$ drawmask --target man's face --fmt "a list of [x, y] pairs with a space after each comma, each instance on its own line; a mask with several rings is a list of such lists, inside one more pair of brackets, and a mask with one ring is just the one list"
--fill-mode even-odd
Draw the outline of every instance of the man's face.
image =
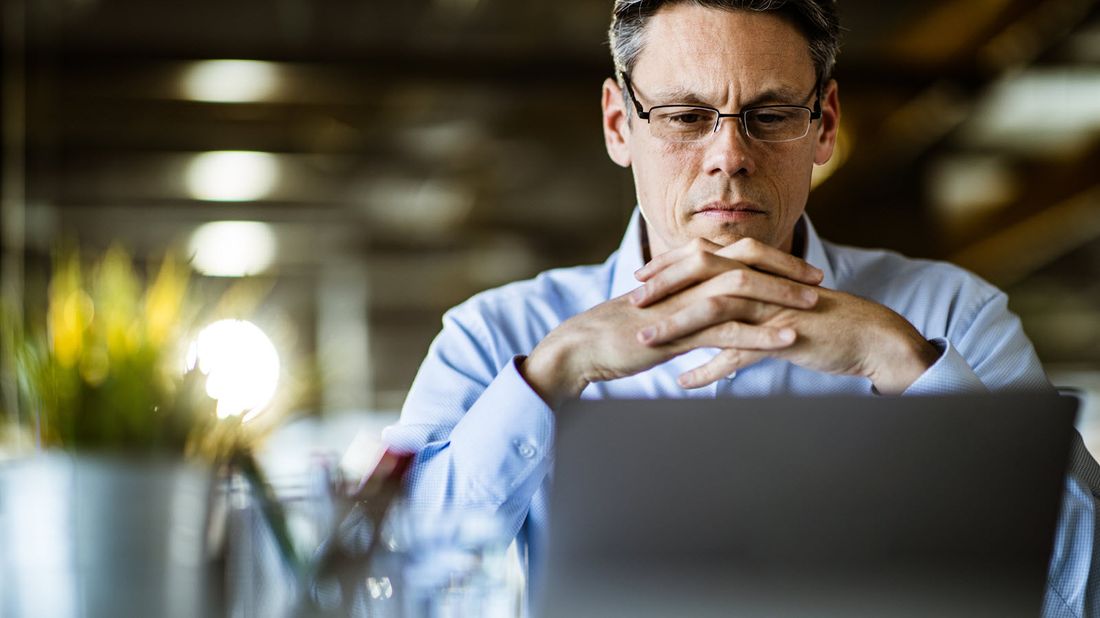
[[[641, 209], [648, 225], [651, 252], [654, 256], [701, 237], [724, 246], [746, 236], [790, 252], [794, 226], [806, 207], [813, 163], [823, 164], [832, 154], [839, 114], [835, 83], [829, 83], [821, 101], [823, 119], [813, 122], [808, 135], [795, 141], [768, 143], [745, 137], [739, 119], [723, 118], [718, 132], [697, 142], [669, 143], [653, 136], [647, 123], [632, 113], [629, 121], [623, 108], [621, 92], [613, 80], [607, 80], [603, 95], [605, 136], [609, 153], [618, 164], [631, 166]], [[806, 40], [794, 26], [771, 14], [705, 8], [685, 3], [663, 8], [648, 21], [644, 46], [630, 76], [636, 95], [644, 108], [668, 104], [703, 104], [731, 114], [749, 106], [780, 104], [814, 106], [815, 73]]]

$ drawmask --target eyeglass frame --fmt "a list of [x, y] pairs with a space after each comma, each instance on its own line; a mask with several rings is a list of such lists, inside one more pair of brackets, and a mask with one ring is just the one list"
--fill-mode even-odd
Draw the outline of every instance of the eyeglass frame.
[[[716, 134], [723, 118], [737, 118], [742, 131], [746, 137], [764, 143], [784, 143], [801, 139], [808, 135], [810, 127], [814, 121], [822, 118], [820, 84], [814, 86], [814, 90], [810, 94], [817, 94], [813, 108], [802, 105], [780, 104], [753, 106], [742, 108], [738, 113], [724, 113], [714, 107], [703, 105], [675, 104], [667, 104], [651, 106], [649, 110], [645, 110], [637, 97], [628, 74], [620, 71], [621, 76], [629, 97], [634, 104], [639, 118], [650, 123], [651, 112], [656, 109], [667, 108], [690, 108], [714, 111], [716, 115], [713, 128], [709, 134]], [[810, 118], [805, 131], [801, 136], [783, 140], [767, 140], [753, 136], [749, 131], [744, 120], [744, 115], [748, 112], [771, 108], [801, 108], [810, 112]], [[693, 140], [686, 140], [675, 143], [691, 143], [703, 141], [705, 137]]]

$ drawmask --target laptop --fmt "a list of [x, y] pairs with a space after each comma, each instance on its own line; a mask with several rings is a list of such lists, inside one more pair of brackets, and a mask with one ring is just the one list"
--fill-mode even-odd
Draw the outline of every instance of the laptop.
[[1017, 394], [935, 397], [849, 397], [574, 401], [558, 413], [548, 551], [534, 601], [540, 618], [686, 616], [1037, 616], [1040, 612], [1078, 401], [1070, 396]]

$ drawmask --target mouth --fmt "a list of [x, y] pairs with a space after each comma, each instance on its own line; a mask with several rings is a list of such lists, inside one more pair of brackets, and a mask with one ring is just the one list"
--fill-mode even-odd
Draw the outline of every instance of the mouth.
[[694, 211], [693, 216], [697, 216], [728, 221], [741, 221], [757, 217], [766, 216], [766, 212], [754, 204], [747, 202], [738, 202], [732, 203], [719, 201], [715, 201], [703, 205]]

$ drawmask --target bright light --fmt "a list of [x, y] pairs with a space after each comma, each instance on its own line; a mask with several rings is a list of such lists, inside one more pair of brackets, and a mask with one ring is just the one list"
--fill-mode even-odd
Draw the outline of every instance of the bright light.
[[249, 321], [227, 319], [216, 322], [204, 328], [189, 349], [187, 363], [189, 369], [197, 368], [207, 377], [206, 394], [217, 401], [217, 414], [219, 418], [244, 415], [244, 422], [252, 419], [269, 404], [276, 390], [280, 369], [279, 356], [272, 342], [262, 330]]
[[1006, 148], [1031, 153], [1055, 154], [1074, 151], [1088, 145], [1100, 129], [1100, 69], [1076, 67], [1063, 69], [1032, 69], [1008, 76], [993, 84], [961, 134], [967, 145], [979, 148]]
[[274, 260], [277, 246], [276, 238], [269, 225], [261, 222], [243, 221], [219, 221], [205, 224], [196, 229], [190, 238], [189, 253], [193, 256], [192, 264], [195, 269], [204, 275], [220, 277], [240, 277], [258, 274], [268, 269]]
[[186, 98], [194, 100], [216, 102], [248, 102], [264, 100], [274, 92], [279, 84], [277, 67], [269, 62], [245, 60], [208, 60], [194, 63], [184, 76], [183, 87]]
[[1002, 158], [983, 155], [959, 155], [940, 159], [929, 165], [928, 188], [936, 211], [949, 220], [966, 221], [968, 217], [984, 213], [1010, 202], [1017, 197], [1018, 189], [1011, 166]]
[[190, 164], [187, 173], [187, 183], [190, 192], [195, 199], [218, 201], [249, 201], [259, 199], [269, 194], [275, 186], [278, 176], [278, 161], [275, 156], [269, 153], [249, 151], [212, 151], [196, 155]]

